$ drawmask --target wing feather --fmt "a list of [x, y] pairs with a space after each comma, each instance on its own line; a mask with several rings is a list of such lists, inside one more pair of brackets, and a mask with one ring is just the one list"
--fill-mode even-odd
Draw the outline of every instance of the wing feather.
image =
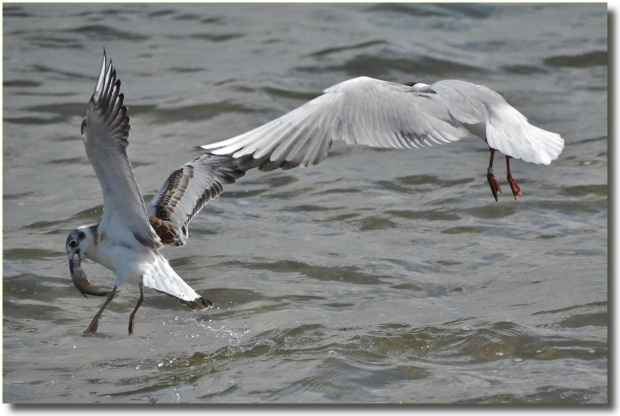
[[161, 248], [159, 239], [149, 224], [144, 203], [126, 152], [130, 127], [127, 107], [123, 105], [124, 96], [120, 91], [121, 82], [117, 79], [115, 70], [110, 59], [109, 63], [104, 50], [103, 62], [94, 92], [89, 102], [86, 115], [82, 124], [82, 135], [87, 155], [94, 169], [102, 188], [104, 204], [104, 211], [101, 223], [102, 229], [106, 231], [106, 237], [118, 242], [131, 243], [135, 238], [141, 243], [154, 249]]
[[[320, 96], [277, 119], [239, 136], [219, 142], [202, 146], [210, 153], [218, 155], [231, 155], [241, 169], [247, 169], [257, 166], [262, 170], [317, 164], [326, 157], [332, 142], [338, 140], [348, 143], [387, 148], [418, 148], [457, 141], [471, 133], [478, 135], [504, 154], [530, 162], [547, 164], [558, 157], [565, 143], [560, 135], [532, 126], [523, 115], [507, 103], [500, 94], [486, 87], [458, 80], [440, 81], [429, 86], [424, 84], [402, 85], [364, 77], [360, 77], [331, 86]], [[304, 142], [293, 145], [296, 140]]]
[[224, 189], [223, 184], [231, 184], [246, 173], [230, 165], [230, 158], [205, 154], [185, 164], [172, 172], [157, 193], [148, 203], [146, 209], [148, 215], [165, 222], [176, 229], [178, 233], [178, 239], [168, 243], [164, 238], [164, 243], [179, 246], [184, 244], [188, 234], [189, 223], [193, 218], [207, 203], [220, 195]]
[[[239, 160], [238, 167], [249, 168], [258, 165], [262, 169], [315, 165], [325, 158], [334, 140], [341, 140], [348, 144], [358, 144], [376, 147], [400, 148], [405, 147], [418, 147], [431, 129], [440, 133], [445, 141], [454, 141], [468, 134], [467, 130], [453, 120], [446, 109], [430, 96], [434, 95], [429, 89], [421, 91], [413, 87], [362, 77], [340, 83], [325, 90], [323, 94], [285, 115], [242, 135], [217, 143], [201, 146], [214, 155], [229, 155]], [[292, 145], [296, 140], [303, 140], [304, 144]], [[258, 162], [253, 164], [248, 155]], [[302, 156], [301, 151], [308, 152]]]

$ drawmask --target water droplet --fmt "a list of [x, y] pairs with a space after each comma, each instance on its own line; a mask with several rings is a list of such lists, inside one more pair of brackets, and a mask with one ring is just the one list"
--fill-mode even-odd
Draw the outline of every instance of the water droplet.
[[142, 366], [138, 365], [136, 366], [136, 370], [138, 370], [142, 368], [140, 367]]

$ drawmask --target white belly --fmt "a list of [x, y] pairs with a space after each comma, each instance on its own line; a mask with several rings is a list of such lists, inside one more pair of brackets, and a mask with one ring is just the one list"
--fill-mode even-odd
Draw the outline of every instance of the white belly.
[[116, 272], [116, 285], [123, 283], [137, 283], [142, 282], [142, 278], [146, 270], [146, 266], [154, 261], [154, 253], [149, 250], [135, 250], [122, 245], [108, 245], [102, 242], [96, 248], [96, 250], [87, 249], [86, 256], [92, 260], [115, 272]]

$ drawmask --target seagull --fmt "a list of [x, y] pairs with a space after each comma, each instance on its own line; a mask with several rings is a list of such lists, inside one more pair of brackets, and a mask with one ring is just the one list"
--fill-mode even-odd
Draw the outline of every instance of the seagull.
[[[197, 294], [173, 269], [159, 251], [166, 245], [178, 247], [184, 246], [188, 237], [188, 226], [193, 217], [208, 203], [223, 192], [223, 184], [233, 183], [246, 172], [226, 164], [227, 157], [204, 154], [173, 171], [153, 198], [145, 205], [126, 153], [130, 126], [127, 107], [123, 105], [124, 99], [112, 60], [108, 61], [104, 50], [103, 61], [94, 92], [88, 104], [86, 115], [81, 126], [81, 132], [87, 155], [95, 171], [103, 192], [103, 215], [99, 223], [80, 227], [71, 232], [65, 242], [72, 279], [77, 289], [84, 295], [108, 296], [84, 333], [96, 333], [101, 314], [114, 298], [119, 284], [137, 284], [140, 292], [138, 302], [130, 316], [128, 330], [130, 336], [134, 331], [134, 316], [144, 300], [143, 287], [148, 287], [176, 298], [190, 308], [203, 310], [212, 307], [212, 302]], [[83, 256], [96, 262], [117, 273], [112, 291], [102, 290], [90, 282], [80, 265]]]
[[515, 199], [523, 194], [510, 172], [510, 159], [513, 158], [536, 164], [549, 164], [559, 156], [564, 146], [564, 141], [560, 135], [531, 125], [525, 116], [513, 107], [498, 93], [487, 87], [459, 80], [441, 80], [430, 85], [417, 82], [400, 84], [364, 77], [358, 77], [337, 84], [325, 90], [323, 94], [292, 111], [274, 120], [245, 133], [227, 140], [201, 146], [211, 154], [232, 156], [236, 166], [243, 170], [254, 168], [264, 171], [316, 165], [326, 157], [333, 142], [337, 141], [380, 148], [412, 149], [457, 141], [471, 133], [486, 141], [490, 151], [487, 179], [496, 202], [501, 189], [493, 173], [493, 160], [497, 149], [506, 156], [507, 179]]

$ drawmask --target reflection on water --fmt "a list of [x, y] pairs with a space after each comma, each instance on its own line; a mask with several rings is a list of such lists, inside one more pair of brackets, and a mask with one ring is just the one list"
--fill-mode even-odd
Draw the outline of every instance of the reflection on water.
[[[607, 38], [605, 5], [401, 4], [184, 5], [82, 4], [4, 4], [4, 16], [4, 397], [7, 402], [34, 403], [360, 403], [599, 403], [607, 401]], [[132, 337], [126, 336], [126, 321], [138, 295], [136, 288], [125, 286], [103, 316], [97, 336], [80, 336], [102, 301], [82, 298], [71, 284], [64, 247], [65, 236], [77, 226], [98, 221], [102, 213], [101, 191], [79, 138], [79, 127], [97, 75], [103, 46], [116, 64], [132, 119], [129, 155], [145, 198], [155, 192], [171, 170], [199, 154], [196, 146], [231, 137], [272, 119], [319, 95], [324, 88], [351, 77], [364, 75], [402, 82], [457, 78], [487, 85], [501, 93], [536, 125], [563, 134], [567, 148], [550, 167], [511, 162], [513, 173], [525, 193], [517, 202], [505, 193], [494, 203], [485, 180], [488, 152], [479, 138], [417, 151], [384, 151], [335, 145], [329, 158], [314, 168], [248, 174], [193, 220], [187, 247], [164, 253], [179, 274], [217, 306], [211, 310], [194, 313], [166, 296], [148, 291]], [[82, 265], [95, 285], [110, 287], [114, 274], [90, 261]]]

